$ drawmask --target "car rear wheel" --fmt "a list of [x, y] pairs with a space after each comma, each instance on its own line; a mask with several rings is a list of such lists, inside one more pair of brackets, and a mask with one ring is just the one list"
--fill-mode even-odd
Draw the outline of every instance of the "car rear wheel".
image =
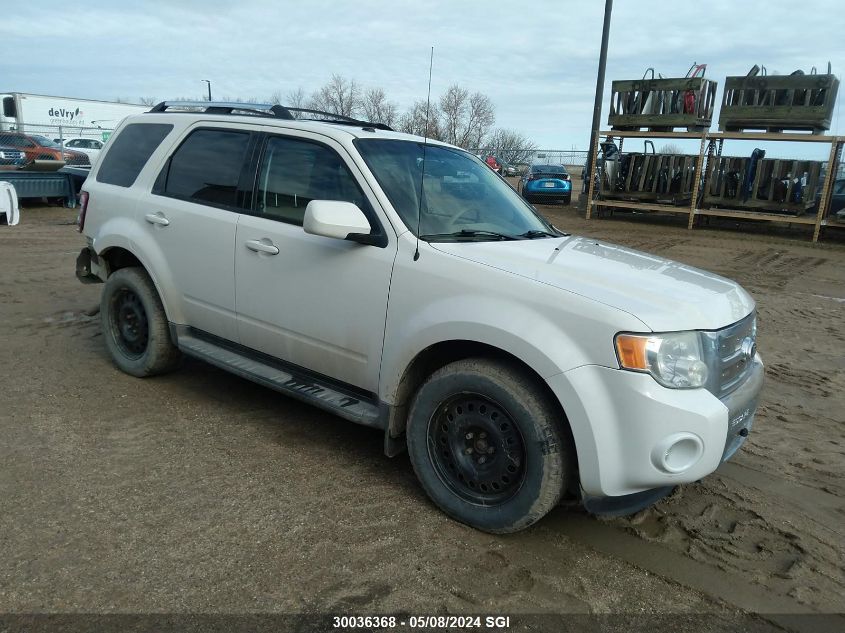
[[560, 410], [532, 376], [516, 367], [498, 360], [475, 358], [455, 362], [435, 372], [423, 385], [414, 398], [408, 422], [407, 441], [410, 458], [420, 482], [431, 499], [452, 518], [487, 532], [506, 533], [524, 529], [541, 518], [557, 504], [572, 475], [573, 467], [571, 444], [563, 430]]
[[166, 373], [178, 366], [181, 354], [171, 341], [168, 322], [163, 306], [152, 281], [143, 269], [134, 267], [118, 269], [107, 278], [101, 297], [100, 310], [105, 342], [114, 362], [121, 370], [131, 375], [142, 377]]

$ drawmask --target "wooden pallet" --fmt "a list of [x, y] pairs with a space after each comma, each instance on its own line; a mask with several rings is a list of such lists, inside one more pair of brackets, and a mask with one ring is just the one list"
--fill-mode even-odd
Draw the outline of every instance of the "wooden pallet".
[[[695, 155], [626, 152], [623, 156], [627, 158], [627, 171], [620, 176], [617, 170], [622, 169], [623, 160], [616, 161], [615, 171], [606, 173], [601, 183], [600, 196], [605, 199], [627, 200], [645, 202], [658, 202], [666, 204], [689, 206], [694, 186], [696, 169], [699, 157]], [[613, 182], [609, 179], [613, 175]]]
[[808, 131], [814, 134], [820, 134], [829, 129], [838, 92], [839, 80], [833, 75], [788, 75], [784, 76], [727, 76], [719, 120], [719, 129], [723, 131], [763, 131], [780, 134], [785, 131]]
[[782, 134], [786, 131], [793, 132], [808, 132], [813, 135], [821, 135], [826, 133], [827, 128], [808, 125], [804, 126], [796, 124], [784, 128], [782, 123], [776, 123], [774, 124], [736, 125], [725, 126], [723, 131], [727, 132], [757, 134], [761, 133]]
[[[610, 108], [608, 123], [614, 130], [635, 131], [646, 130], [668, 132], [677, 129], [686, 129], [690, 131], [707, 131], [711, 124], [717, 86], [717, 82], [701, 77], [613, 81]], [[694, 106], [692, 111], [685, 111], [684, 96], [688, 91], [694, 93]]]
[[[707, 177], [707, 184], [703, 198], [704, 204], [713, 207], [733, 209], [738, 208], [764, 212], [797, 216], [803, 215], [814, 206], [819, 184], [821, 161], [770, 159], [763, 159], [758, 162], [750, 193], [746, 199], [742, 199], [742, 187], [750, 162], [749, 157], [739, 157], [723, 156], [710, 162]], [[801, 196], [798, 201], [793, 201], [796, 185], [794, 178], [802, 178], [807, 173], [807, 183], [802, 187]], [[738, 182], [735, 192], [727, 174], [736, 173]], [[788, 178], [789, 182], [785, 189], [779, 189], [778, 183]]]

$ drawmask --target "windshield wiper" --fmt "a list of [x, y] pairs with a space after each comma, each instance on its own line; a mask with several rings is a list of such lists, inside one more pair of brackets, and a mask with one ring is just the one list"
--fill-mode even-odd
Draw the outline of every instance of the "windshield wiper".
[[523, 233], [518, 236], [519, 237], [530, 239], [535, 239], [545, 237], [558, 237], [561, 235], [542, 230], [530, 230]]
[[420, 238], [429, 241], [433, 239], [446, 238], [493, 238], [501, 240], [514, 240], [519, 239], [519, 237], [487, 230], [462, 229], [462, 230], [450, 233], [431, 234], [421, 235]]

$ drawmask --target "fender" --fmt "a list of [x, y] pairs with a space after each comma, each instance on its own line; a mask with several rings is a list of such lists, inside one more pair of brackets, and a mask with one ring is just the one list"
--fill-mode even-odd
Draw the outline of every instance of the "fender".
[[185, 323], [180, 296], [176, 289], [167, 260], [159, 245], [151, 235], [140, 230], [137, 223], [133, 217], [111, 217], [101, 225], [94, 240], [93, 246], [98, 255], [104, 255], [109, 249], [117, 247], [127, 250], [139, 260], [151, 278], [161, 299], [168, 320], [172, 323]]
[[[424, 309], [409, 316], [409, 320], [401, 325], [389, 315], [381, 368], [379, 394], [382, 401], [388, 404], [396, 404], [396, 394], [406, 370], [419, 354], [435, 344], [451, 341], [468, 341], [488, 345], [508, 353], [526, 364], [544, 379], [575, 367], [595, 361], [595, 348], [591, 351], [557, 324], [526, 305], [516, 305], [506, 297], [499, 297], [480, 294], [468, 294], [458, 297], [445, 297], [429, 303]], [[467, 315], [460, 320], [441, 321], [444, 315]], [[611, 363], [612, 333], [607, 336], [608, 357], [607, 361]], [[508, 314], [506, 322], [495, 322], [502, 314]]]

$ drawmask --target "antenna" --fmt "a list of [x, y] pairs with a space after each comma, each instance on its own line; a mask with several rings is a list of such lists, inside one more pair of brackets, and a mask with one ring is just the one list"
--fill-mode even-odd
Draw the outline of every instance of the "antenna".
[[426, 157], [428, 133], [431, 85], [431, 81], [433, 64], [433, 56], [434, 48], [432, 45], [431, 49], [427, 101], [425, 123], [423, 152], [420, 181], [420, 187], [418, 201], [418, 221], [416, 235], [416, 246], [413, 260], [416, 261], [420, 258], [419, 247], [419, 237], [421, 222], [421, 213], [424, 188], [424, 180]]

